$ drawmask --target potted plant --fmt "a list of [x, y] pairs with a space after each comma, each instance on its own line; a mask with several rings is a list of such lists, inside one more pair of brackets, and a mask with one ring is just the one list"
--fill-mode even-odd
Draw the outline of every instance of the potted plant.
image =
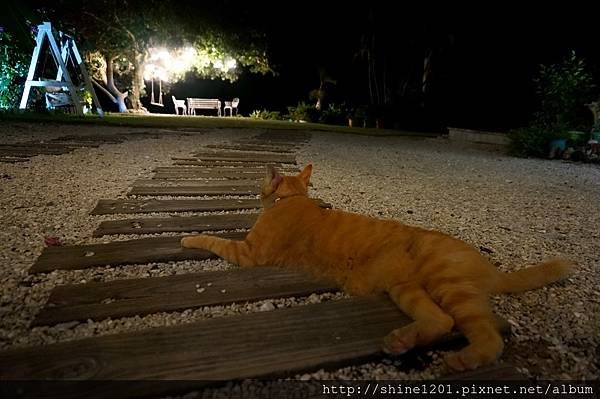
[[89, 113], [91, 112], [93, 100], [92, 95], [88, 90], [84, 90], [82, 94], [83, 110], [84, 114]]
[[593, 115], [593, 123], [590, 136], [590, 140], [595, 141], [596, 143], [600, 142], [600, 100], [598, 100], [585, 105], [589, 108]]
[[368, 112], [368, 108], [366, 105], [362, 105], [358, 107], [357, 107], [354, 113], [353, 121], [355, 126], [361, 126], [364, 128], [368, 127], [367, 126]]

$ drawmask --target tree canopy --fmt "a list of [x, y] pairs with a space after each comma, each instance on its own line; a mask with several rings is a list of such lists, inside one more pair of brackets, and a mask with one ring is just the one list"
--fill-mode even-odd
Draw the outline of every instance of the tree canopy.
[[263, 35], [258, 30], [245, 27], [242, 33], [229, 17], [224, 19], [219, 13], [221, 8], [210, 2], [197, 5], [169, 0], [103, 0], [91, 2], [83, 2], [75, 0], [60, 0], [50, 3], [40, 0], [30, 0], [26, 3], [39, 15], [40, 19], [49, 20], [58, 28], [75, 36], [86, 59], [96, 86], [117, 104], [121, 112], [126, 110], [125, 98], [129, 103], [129, 109], [142, 110], [140, 99], [144, 92], [144, 71], [154, 49], [166, 49], [170, 57], [184, 49], [193, 49], [193, 58], [186, 69], [170, 74], [171, 79], [181, 79], [187, 71], [206, 77], [234, 81], [243, 71], [266, 74], [272, 71], [268, 61]]

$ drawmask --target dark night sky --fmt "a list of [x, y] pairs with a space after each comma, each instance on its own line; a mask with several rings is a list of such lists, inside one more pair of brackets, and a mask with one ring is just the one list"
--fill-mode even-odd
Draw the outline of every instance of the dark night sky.
[[422, 67], [423, 37], [444, 38], [452, 35], [453, 44], [446, 48], [434, 68], [438, 80], [437, 99], [446, 125], [496, 129], [504, 129], [525, 123], [535, 108], [532, 80], [541, 63], [555, 63], [572, 50], [586, 59], [597, 81], [600, 76], [600, 42], [595, 14], [590, 8], [563, 7], [528, 9], [515, 6], [498, 9], [486, 9], [440, 10], [434, 5], [418, 8], [379, 2], [350, 5], [346, 2], [304, 1], [300, 3], [264, 3], [260, 6], [233, 2], [232, 14], [263, 28], [267, 34], [271, 60], [279, 74], [276, 78], [244, 74], [238, 82], [230, 83], [195, 79], [173, 86], [175, 95], [212, 96], [223, 98], [237, 96], [241, 98], [240, 110], [245, 114], [262, 107], [284, 111], [285, 106], [308, 100], [308, 92], [318, 86], [317, 65], [323, 65], [338, 83], [332, 90], [333, 99], [356, 103], [368, 102], [365, 67], [354, 59], [369, 9], [373, 7], [379, 31], [386, 39], [386, 47], [400, 69], [410, 65], [418, 71]]

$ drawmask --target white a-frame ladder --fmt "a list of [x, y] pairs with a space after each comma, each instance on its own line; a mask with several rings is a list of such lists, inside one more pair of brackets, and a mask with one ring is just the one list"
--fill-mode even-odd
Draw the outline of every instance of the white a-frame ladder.
[[[20, 109], [26, 109], [31, 89], [31, 87], [53, 87], [67, 89], [71, 102], [75, 108], [77, 114], [83, 115], [82, 102], [77, 89], [73, 82], [66, 66], [70, 53], [74, 56], [81, 72], [86, 89], [91, 93], [93, 101], [99, 115], [103, 117], [103, 112], [82, 59], [73, 38], [64, 34], [60, 33], [61, 45], [60, 50], [53, 35], [50, 21], [39, 25], [36, 40], [36, 47], [34, 48], [28, 74], [20, 104]], [[58, 67], [57, 75], [55, 80], [34, 80], [34, 76], [43, 46], [46, 37], [48, 40], [50, 49]]]

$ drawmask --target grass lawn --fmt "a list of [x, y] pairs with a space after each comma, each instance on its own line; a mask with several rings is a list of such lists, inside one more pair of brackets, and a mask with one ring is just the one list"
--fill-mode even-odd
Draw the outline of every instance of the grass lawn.
[[79, 116], [66, 114], [49, 114], [26, 112], [16, 112], [12, 113], [0, 113], [0, 122], [32, 122], [55, 123], [91, 124], [121, 126], [182, 129], [228, 128], [274, 129], [287, 130], [306, 130], [377, 136], [404, 136], [437, 137], [439, 133], [423, 132], [417, 132], [387, 129], [363, 128], [321, 124], [317, 123], [301, 123], [286, 121], [254, 119], [247, 117], [220, 117], [198, 116], [181, 116], [162, 114], [130, 114], [108, 113], [102, 118], [96, 115]]

